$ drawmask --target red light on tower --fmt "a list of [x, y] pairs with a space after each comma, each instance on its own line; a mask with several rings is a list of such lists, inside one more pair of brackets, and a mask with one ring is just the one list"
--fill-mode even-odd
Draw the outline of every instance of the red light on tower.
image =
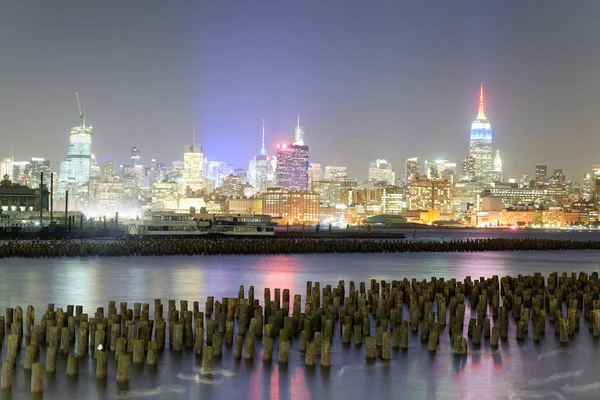
[[285, 143], [282, 147], [284, 148], [282, 149], [286, 149], [287, 147], [287, 146]]

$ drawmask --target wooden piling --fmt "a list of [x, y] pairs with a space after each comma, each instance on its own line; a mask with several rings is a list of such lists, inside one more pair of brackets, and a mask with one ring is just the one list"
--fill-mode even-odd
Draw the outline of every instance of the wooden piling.
[[158, 363], [158, 343], [155, 341], [150, 341], [148, 344], [148, 349], [146, 361], [147, 365], [157, 365]]
[[289, 360], [289, 355], [291, 343], [289, 340], [280, 340], [279, 342], [278, 355], [278, 363], [283, 364], [287, 364]]
[[44, 370], [44, 364], [37, 362], [32, 365], [31, 380], [30, 389], [31, 393], [43, 393], [43, 387], [45, 371]]
[[234, 359], [240, 359], [242, 356], [243, 341], [244, 339], [243, 335], [242, 335], [237, 334], [235, 338], [234, 347]]
[[209, 372], [212, 371], [213, 348], [212, 346], [211, 346], [206, 346], [204, 349], [202, 361], [202, 368], [205, 372]]
[[56, 347], [48, 347], [46, 350], [46, 372], [51, 373], [57, 372], [56, 371], [56, 366], [57, 362], [58, 350]]
[[274, 347], [275, 340], [272, 338], [265, 338], [264, 344], [263, 357], [263, 361], [267, 362], [272, 360], [273, 351]]
[[366, 355], [367, 359], [373, 359], [377, 357], [376, 338], [371, 336], [369, 336], [365, 338], [366, 348]]
[[67, 360], [66, 376], [78, 376], [79, 372], [79, 362], [78, 357], [75, 356], [71, 354], [69, 354]]
[[8, 350], [7, 359], [12, 361], [12, 362], [16, 364], [17, 355], [19, 350], [20, 342], [20, 338], [15, 334], [10, 334], [8, 337]]
[[0, 382], [0, 389], [5, 390], [11, 390], [12, 388], [13, 377], [15, 365], [15, 361], [9, 359], [2, 361], [2, 368]]
[[117, 370], [116, 379], [117, 383], [125, 383], [129, 382], [130, 374], [130, 360], [128, 354], [121, 354], [118, 358]]
[[99, 351], [97, 355], [96, 362], [96, 378], [99, 379], [105, 379], [107, 378], [108, 368], [108, 352], [104, 351]]
[[[145, 351], [145, 344], [143, 340], [142, 339], [138, 339], [133, 341], [133, 357], [132, 362], [135, 364], [142, 364], [144, 363]], [[174, 348], [174, 351], [182, 351], [180, 350], [175, 350]]]

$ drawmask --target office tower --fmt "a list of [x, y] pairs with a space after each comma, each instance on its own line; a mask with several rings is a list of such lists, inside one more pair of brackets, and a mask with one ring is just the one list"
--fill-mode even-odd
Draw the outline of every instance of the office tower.
[[184, 147], [184, 158], [182, 176], [182, 190], [184, 194], [188, 195], [202, 191], [205, 187], [204, 164], [204, 158], [201, 145], [193, 142], [192, 145]]
[[542, 184], [546, 183], [547, 179], [547, 166], [548, 165], [544, 164], [537, 163], [535, 169], [536, 184]]
[[102, 180], [106, 182], [112, 179], [115, 175], [115, 166], [113, 161], [104, 161], [102, 164], [101, 172], [102, 178]]
[[499, 151], [497, 149], [493, 164], [492, 177], [492, 182], [502, 182], [503, 180], [503, 173], [502, 162]]
[[50, 166], [50, 161], [43, 158], [39, 158], [33, 157], [29, 163], [29, 187], [34, 189], [39, 188], [40, 182], [41, 173], [44, 172], [44, 180], [45, 184], [49, 187], [50, 173], [51, 173]]
[[395, 173], [392, 168], [392, 165], [384, 159], [378, 159], [370, 163], [369, 167], [368, 176], [368, 183], [375, 185], [394, 185], [395, 181]]
[[304, 131], [300, 126], [298, 117], [298, 123], [295, 130], [295, 139], [294, 144], [290, 145], [289, 144], [277, 145], [276, 184], [284, 190], [301, 191], [305, 191], [309, 189], [309, 176], [308, 172], [309, 164], [309, 147], [304, 144]]
[[265, 128], [264, 119], [263, 119], [261, 148], [258, 154], [250, 161], [248, 171], [248, 183], [260, 192], [266, 190], [268, 187], [273, 185], [275, 176], [276, 161], [273, 157], [269, 157], [265, 146]]
[[304, 131], [300, 124], [299, 120], [299, 116], [298, 115], [297, 125], [295, 129], [295, 139], [293, 144], [295, 145], [302, 146], [304, 145]]
[[550, 183], [553, 185], [563, 185], [565, 182], [565, 177], [563, 171], [563, 169], [554, 169], [553, 172], [552, 176], [550, 178]]
[[474, 170], [474, 180], [486, 183], [491, 183], [491, 173], [493, 169], [492, 136], [491, 126], [484, 113], [483, 85], [480, 86], [480, 94], [479, 109], [477, 117], [472, 123], [470, 133], [470, 140], [469, 155], [473, 157], [475, 161]]
[[420, 175], [420, 166], [418, 157], [414, 157], [412, 158], [408, 158], [405, 162], [405, 175], [404, 180], [406, 185], [410, 184], [414, 179]]
[[305, 191], [309, 189], [308, 169], [309, 163], [309, 150], [308, 146], [283, 144], [277, 146], [277, 164], [276, 177], [277, 185], [285, 190], [300, 191]]
[[315, 182], [321, 181], [323, 178], [323, 172], [322, 167], [320, 163], [311, 163], [309, 166], [309, 186], [311, 186]]
[[424, 165], [425, 172], [425, 176], [429, 179], [434, 180], [445, 180], [449, 181], [453, 184], [455, 179], [456, 173], [456, 163], [453, 163], [447, 160], [439, 160], [431, 161], [425, 160]]
[[86, 205], [89, 192], [89, 188], [91, 161], [92, 127], [86, 126], [85, 113], [80, 104], [78, 94], [77, 99], [80, 115], [80, 125], [71, 129], [70, 133], [66, 159], [61, 162], [59, 171], [57, 196], [60, 201], [64, 200], [67, 189], [69, 192], [69, 209], [74, 210], [82, 210]]
[[4, 181], [6, 176], [8, 181], [14, 182], [14, 169], [13, 165], [14, 163], [14, 159], [12, 158], [6, 158], [2, 160], [2, 168], [1, 175], [2, 173], [2, 178]]
[[140, 158], [141, 158], [140, 154], [140, 150], [135, 146], [134, 145], [131, 149], [131, 156], [130, 154], [131, 163], [132, 165], [136, 165], [140, 163]]
[[327, 180], [336, 180], [340, 179], [347, 178], [347, 167], [337, 166], [326, 166], [324, 172], [324, 179]]

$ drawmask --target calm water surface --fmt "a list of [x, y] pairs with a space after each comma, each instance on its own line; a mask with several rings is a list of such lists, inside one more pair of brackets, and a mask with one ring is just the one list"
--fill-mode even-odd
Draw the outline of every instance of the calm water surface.
[[[441, 335], [438, 351], [431, 356], [419, 336], [410, 334], [408, 351], [393, 352], [391, 361], [366, 362], [364, 347], [342, 346], [340, 337], [334, 338], [331, 369], [306, 368], [298, 350], [298, 339], [293, 340], [289, 366], [262, 362], [262, 344], [258, 342], [254, 363], [236, 362], [232, 355], [233, 349], [225, 346], [223, 358], [214, 361], [213, 377], [200, 374], [201, 361], [188, 351], [179, 356], [167, 351], [162, 354], [157, 368], [133, 366], [129, 386], [118, 388], [115, 382], [116, 364], [109, 361], [109, 376], [106, 382], [96, 383], [93, 361], [87, 358], [77, 380], [66, 380], [66, 360], [60, 356], [56, 376], [46, 376], [44, 397], [49, 399], [78, 398], [105, 398], [238, 399], [304, 399], [315, 398], [348, 399], [358, 398], [373, 399], [403, 398], [416, 399], [517, 399], [521, 398], [578, 399], [600, 398], [600, 378], [597, 373], [600, 344], [588, 331], [586, 321], [567, 347], [561, 347], [549, 322], [545, 338], [538, 345], [531, 340], [532, 326], [527, 341], [516, 342], [514, 321], [511, 316], [509, 340], [502, 342], [499, 350], [491, 350], [488, 340], [477, 350], [470, 349], [467, 356], [458, 359], [453, 355], [447, 329]], [[600, 252], [519, 252], [452, 254], [390, 254], [338, 255], [96, 258], [86, 259], [0, 259], [0, 310], [18, 305], [24, 308], [29, 304], [36, 306], [36, 324], [49, 301], [65, 308], [67, 304], [84, 305], [84, 311], [93, 314], [97, 306], [107, 307], [108, 300], [151, 303], [160, 297], [164, 304], [171, 299], [199, 300], [202, 308], [207, 296], [236, 297], [240, 284], [255, 286], [256, 297], [261, 299], [264, 287], [287, 289], [304, 297], [306, 280], [336, 285], [339, 280], [367, 281], [372, 278], [389, 280], [406, 278], [454, 277], [461, 279], [470, 274], [473, 278], [542, 272], [546, 277], [552, 271], [596, 271], [600, 264]], [[20, 353], [12, 393], [0, 393], [1, 398], [29, 398], [29, 377], [22, 367], [25, 350]], [[5, 360], [7, 343], [5, 338], [0, 355]], [[39, 359], [46, 360], [43, 347]], [[465, 333], [470, 315], [466, 312]]]

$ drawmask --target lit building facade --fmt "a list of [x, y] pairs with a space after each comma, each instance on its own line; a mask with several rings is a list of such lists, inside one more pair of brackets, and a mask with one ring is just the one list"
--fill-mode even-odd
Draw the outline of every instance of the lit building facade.
[[390, 186], [395, 184], [395, 173], [392, 168], [392, 165], [384, 159], [378, 159], [370, 163], [368, 173], [368, 180], [369, 184], [386, 186]]
[[381, 198], [382, 212], [389, 215], [397, 215], [401, 213], [404, 207], [404, 202], [403, 189], [398, 186], [388, 186], [383, 188]]
[[270, 188], [262, 194], [262, 202], [263, 200], [262, 210], [263, 214], [268, 215], [279, 220], [278, 222], [282, 224], [312, 224], [320, 222], [320, 198], [319, 194], [313, 192], [299, 191], [289, 191], [278, 188]]
[[327, 180], [335, 180], [340, 179], [347, 178], [347, 167], [339, 166], [326, 166], [324, 170], [324, 179]]
[[502, 161], [501, 159], [499, 150], [497, 150], [496, 153], [493, 164], [493, 168], [491, 176], [491, 181], [494, 182], [502, 182], [503, 180], [503, 172]]
[[265, 128], [264, 121], [263, 119], [262, 136], [262, 145], [258, 154], [250, 161], [248, 171], [248, 183], [259, 192], [263, 191], [274, 184], [276, 164], [276, 159], [273, 157], [269, 157], [265, 145]]
[[332, 207], [340, 203], [340, 199], [341, 187], [340, 182], [333, 180], [320, 180], [312, 183], [312, 190], [320, 195], [320, 200], [322, 207]]
[[221, 188], [222, 190], [222, 194], [228, 197], [240, 197], [244, 195], [244, 189], [246, 185], [246, 179], [245, 175], [233, 173], [229, 174], [223, 178], [223, 184]]
[[81, 125], [77, 127], [72, 128], [70, 133], [66, 159], [61, 162], [59, 171], [57, 196], [59, 200], [64, 201], [67, 189], [69, 192], [69, 209], [81, 211], [86, 207], [88, 201], [91, 166], [92, 126], [85, 126], [85, 118], [81, 113]]
[[309, 189], [309, 177], [308, 173], [309, 161], [309, 150], [308, 146], [300, 145], [285, 145], [277, 145], [277, 159], [276, 184], [285, 190], [300, 191], [305, 191]]
[[548, 169], [546, 164], [543, 164], [537, 163], [535, 169], [536, 184], [545, 184], [547, 181], [547, 171]]
[[189, 194], [202, 191], [205, 187], [204, 166], [204, 158], [202, 148], [199, 144], [194, 143], [190, 146], [185, 146], [184, 153], [184, 162], [182, 174], [183, 191], [185, 194]]
[[405, 163], [405, 172], [404, 183], [407, 185], [411, 183], [414, 179], [420, 175], [420, 165], [418, 157], [414, 157], [406, 160]]
[[451, 183], [447, 181], [431, 180], [424, 177], [420, 177], [413, 181], [409, 188], [407, 203], [408, 210], [436, 210], [443, 214], [452, 214], [453, 201], [453, 192]]
[[50, 172], [51, 174], [50, 165], [50, 161], [43, 158], [37, 158], [33, 157], [29, 164], [29, 187], [34, 188], [39, 188], [40, 184], [41, 173], [43, 172], [44, 176], [44, 184], [50, 187]]
[[492, 136], [491, 124], [487, 119], [484, 113], [483, 85], [480, 86], [480, 99], [478, 117], [471, 123], [470, 137], [469, 154], [474, 160], [474, 180], [489, 183], [491, 182], [491, 173], [493, 169]]
[[453, 163], [447, 160], [439, 160], [431, 161], [425, 160], [424, 164], [425, 174], [426, 178], [432, 180], [449, 180], [452, 184], [455, 182], [456, 170], [456, 163]]
[[178, 209], [178, 184], [174, 182], [157, 182], [152, 185], [152, 207], [151, 205], [153, 211], [174, 211]]
[[228, 199], [227, 204], [227, 209], [230, 214], [263, 214], [263, 208], [262, 210], [263, 200], [260, 198], [243, 198], [239, 199]]

